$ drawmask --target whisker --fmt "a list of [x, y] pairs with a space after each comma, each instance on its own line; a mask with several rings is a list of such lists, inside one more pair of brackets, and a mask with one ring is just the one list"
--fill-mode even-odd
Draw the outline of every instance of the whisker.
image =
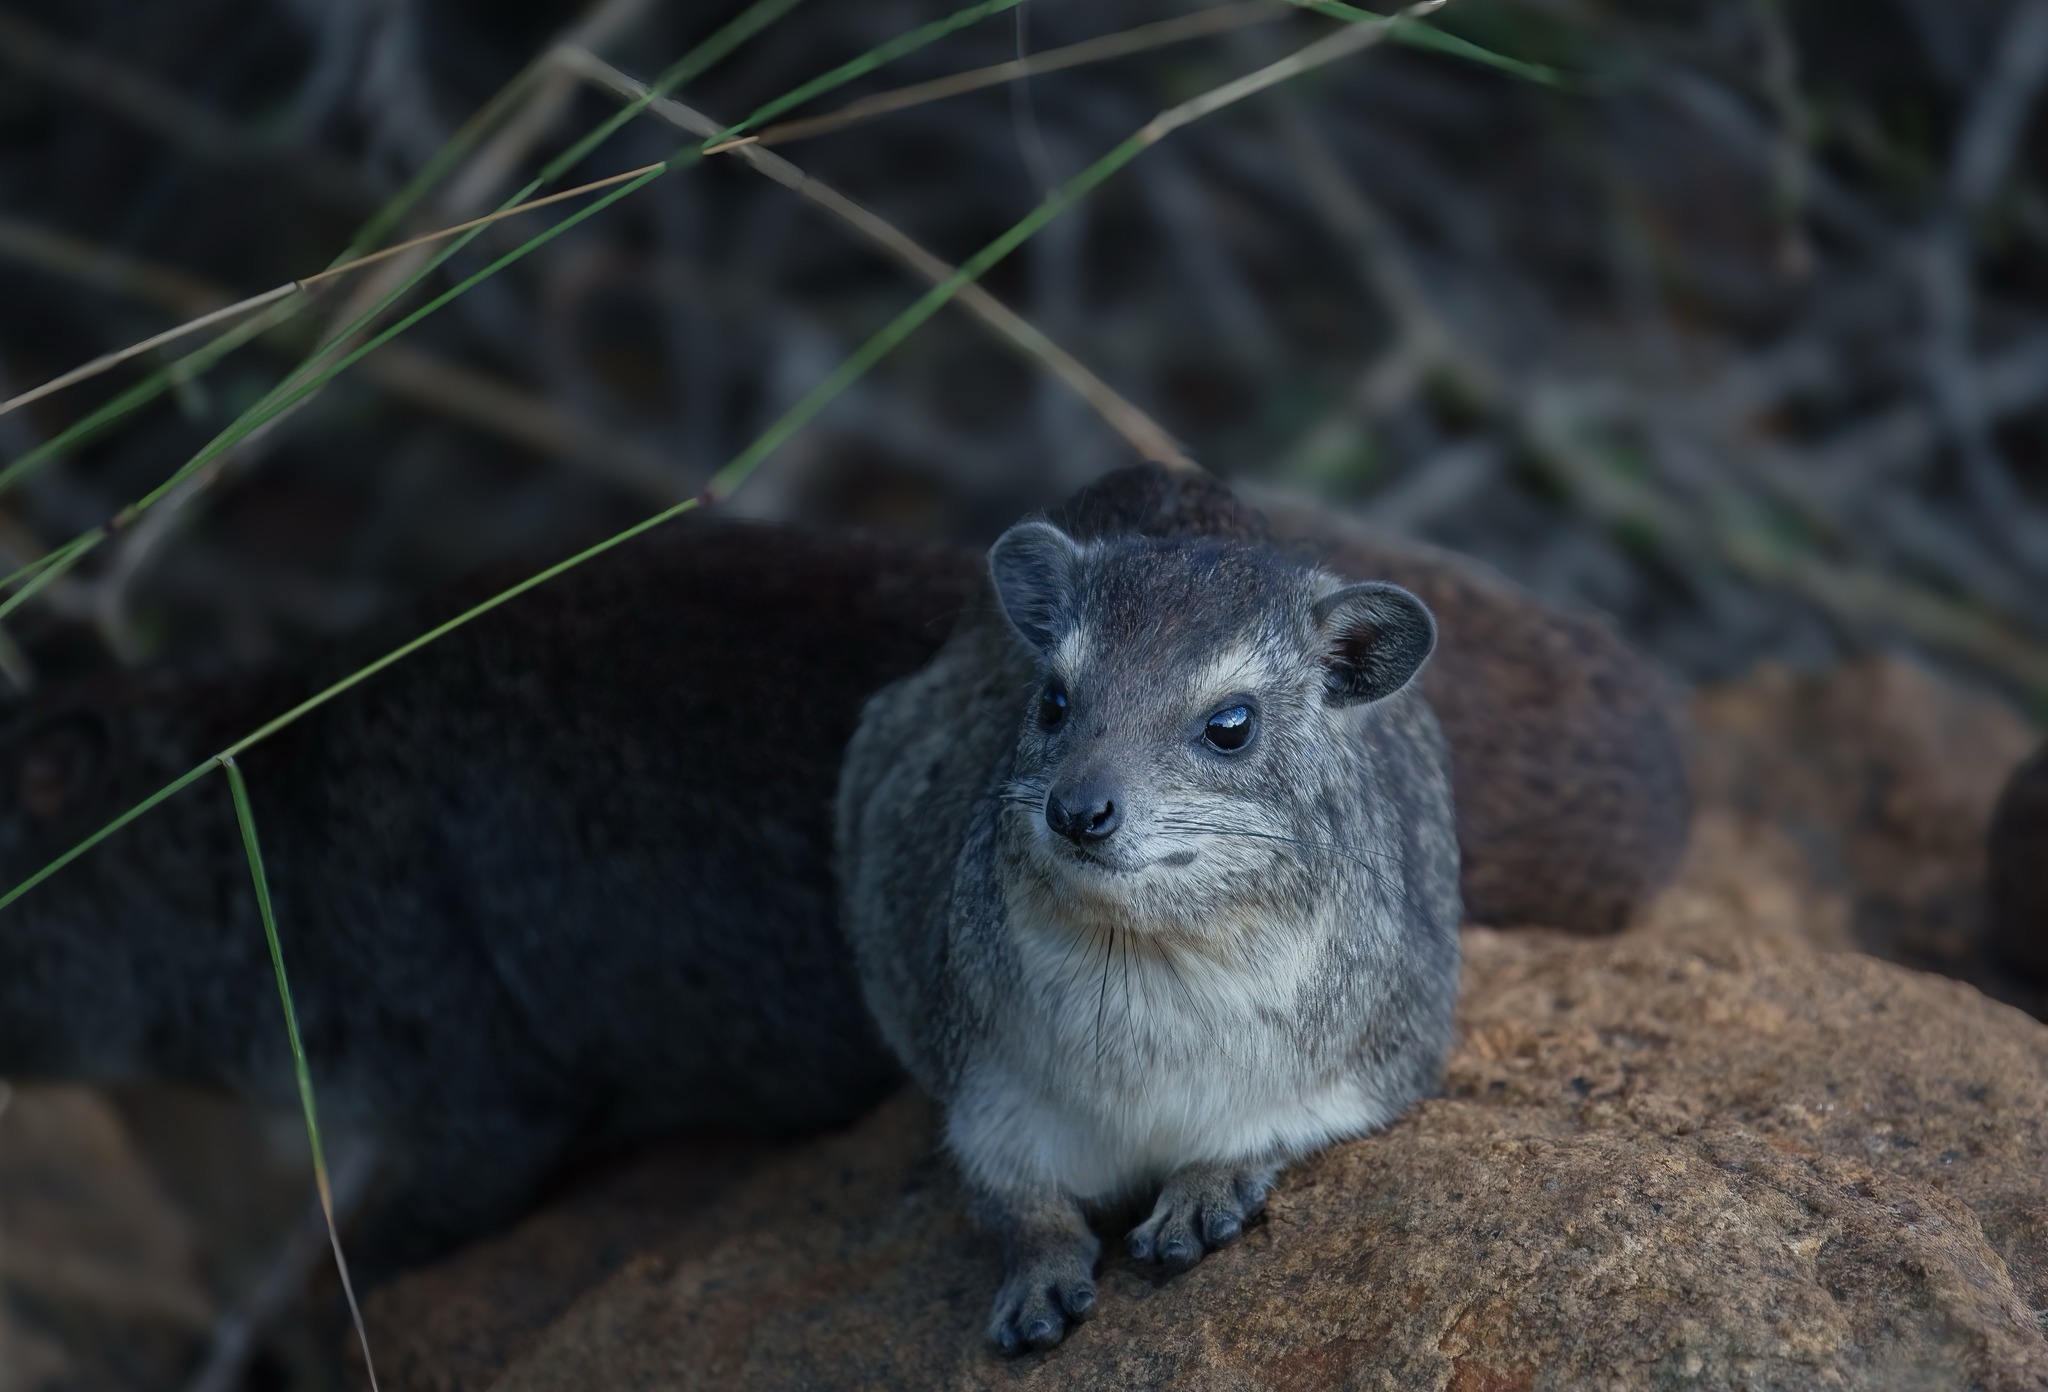
[[1102, 973], [1098, 996], [1098, 1011], [1095, 1035], [1096, 1062], [1098, 1073], [1102, 1070], [1104, 1058], [1103, 1029], [1106, 1010], [1107, 987], [1116, 931], [1112, 928], [1105, 928], [1104, 952]]
[[1284, 834], [1259, 832], [1191, 823], [1163, 822], [1164, 829], [1223, 837], [1234, 837], [1278, 842], [1332, 855], [1349, 861], [1367, 872], [1382, 889], [1392, 888], [1403, 905], [1419, 916], [1426, 916], [1422, 907], [1404, 883], [1396, 885], [1382, 868], [1364, 859], [1365, 855], [1377, 855], [1405, 872], [1412, 872], [1413, 868], [1405, 858], [1395, 853], [1331, 842], [1320, 842]]

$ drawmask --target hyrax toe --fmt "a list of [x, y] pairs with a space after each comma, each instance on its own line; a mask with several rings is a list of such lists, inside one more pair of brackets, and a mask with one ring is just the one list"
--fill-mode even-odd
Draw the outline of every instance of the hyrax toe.
[[1009, 1275], [997, 1296], [989, 1327], [989, 1340], [1005, 1352], [1012, 1354], [1055, 1347], [1075, 1325], [1092, 1316], [1098, 1298], [1089, 1263], [1066, 1261], [1037, 1263]]
[[1152, 1214], [1128, 1235], [1131, 1255], [1173, 1271], [1191, 1267], [1209, 1252], [1231, 1244], [1242, 1235], [1245, 1225], [1262, 1208], [1266, 1191], [1265, 1176], [1209, 1167], [1190, 1167], [1174, 1174], [1163, 1188]]

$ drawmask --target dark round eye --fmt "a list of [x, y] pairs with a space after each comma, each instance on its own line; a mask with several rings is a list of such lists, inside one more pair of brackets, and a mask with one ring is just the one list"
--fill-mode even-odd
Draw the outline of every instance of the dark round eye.
[[1059, 724], [1064, 717], [1068, 703], [1068, 698], [1063, 690], [1056, 685], [1047, 688], [1040, 697], [1038, 717], [1042, 726], [1049, 729]]
[[1235, 705], [1218, 711], [1211, 715], [1206, 723], [1204, 737], [1208, 744], [1221, 752], [1236, 752], [1248, 745], [1254, 732], [1255, 718], [1251, 709], [1244, 705]]

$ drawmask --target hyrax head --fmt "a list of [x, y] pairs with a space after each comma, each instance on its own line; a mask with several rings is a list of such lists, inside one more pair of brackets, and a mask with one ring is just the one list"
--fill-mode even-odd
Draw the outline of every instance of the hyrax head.
[[1134, 921], [1190, 927], [1202, 916], [1279, 891], [1274, 876], [1301, 875], [1346, 844], [1359, 798], [1369, 796], [1357, 732], [1363, 709], [1404, 689], [1435, 646], [1435, 623], [1418, 598], [1389, 583], [1347, 584], [1257, 546], [1214, 539], [1118, 539], [1080, 544], [1047, 522], [1013, 526], [993, 547], [988, 560], [997, 598], [1015, 633], [1037, 658], [1037, 678], [1025, 704], [1001, 830], [1009, 858], [1038, 895]]

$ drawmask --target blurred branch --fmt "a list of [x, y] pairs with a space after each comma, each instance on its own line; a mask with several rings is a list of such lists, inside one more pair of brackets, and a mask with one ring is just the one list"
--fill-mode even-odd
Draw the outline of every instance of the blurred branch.
[[0, 59], [28, 80], [54, 84], [72, 97], [109, 110], [201, 162], [217, 164], [257, 164], [274, 167], [327, 202], [346, 208], [360, 208], [371, 201], [371, 194], [355, 171], [324, 154], [249, 135], [239, 126], [141, 72], [105, 56], [62, 41], [16, 13], [0, 9]]

